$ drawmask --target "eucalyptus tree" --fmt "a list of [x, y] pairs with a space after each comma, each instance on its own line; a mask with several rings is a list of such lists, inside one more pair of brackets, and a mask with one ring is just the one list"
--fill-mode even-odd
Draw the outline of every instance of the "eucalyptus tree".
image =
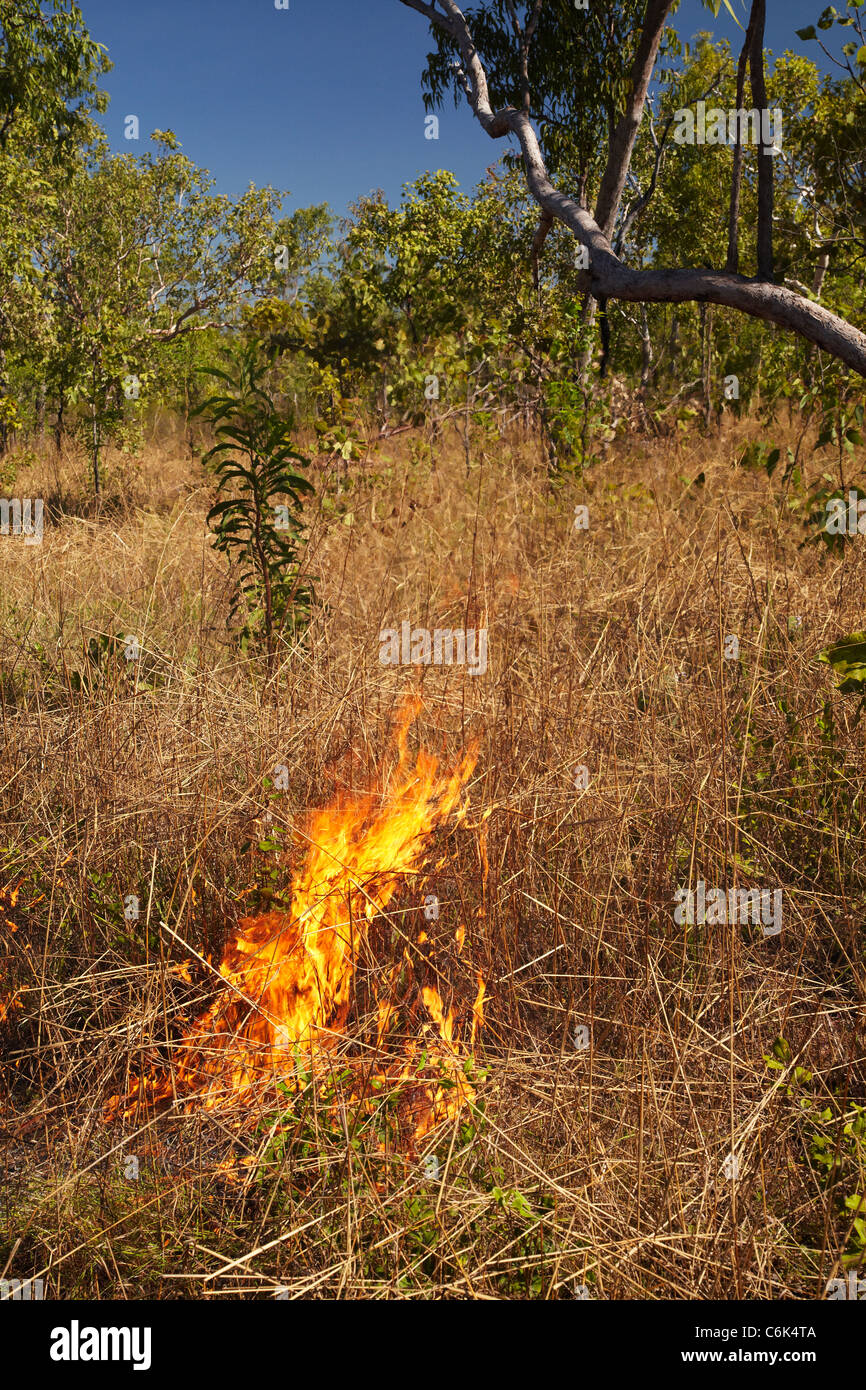
[[91, 133], [91, 115], [106, 110], [108, 98], [98, 87], [98, 78], [112, 67], [103, 46], [90, 39], [79, 6], [66, 0], [0, 0], [0, 159], [8, 150], [10, 135], [20, 123], [27, 122], [45, 157], [63, 164]]
[[50, 209], [53, 185], [63, 172], [73, 168], [95, 132], [94, 114], [105, 110], [108, 97], [99, 87], [99, 77], [112, 67], [103, 48], [89, 37], [79, 7], [65, 0], [0, 0], [0, 437], [5, 445], [7, 427], [19, 424], [18, 404], [9, 388], [10, 359], [18, 357], [29, 362], [33, 376], [38, 376], [37, 362], [47, 340], [48, 317], [33, 253]]
[[71, 173], [65, 173], [54, 188], [51, 213], [34, 256], [50, 307], [51, 345], [45, 360], [46, 371], [62, 402], [83, 403], [96, 494], [100, 492], [100, 451], [104, 439], [122, 434], [126, 420], [140, 408], [157, 377], [160, 349], [180, 339], [236, 324], [246, 300], [266, 286], [272, 274], [276, 208], [281, 197], [275, 190], [250, 188], [239, 200], [212, 193], [213, 180], [181, 153], [171, 131], [153, 134], [156, 150], [139, 157], [109, 154], [101, 144]]
[[[824, 349], [862, 375], [866, 375], [866, 333], [793, 287], [775, 283], [773, 256], [774, 138], [763, 121], [757, 136], [755, 192], [757, 211], [754, 276], [739, 274], [744, 119], [734, 120], [727, 255], [722, 271], [705, 264], [687, 268], [628, 265], [615, 246], [617, 222], [657, 60], [664, 43], [675, 0], [647, 0], [638, 21], [633, 0], [583, 7], [565, 0], [484, 0], [465, 15], [454, 0], [399, 0], [428, 19], [437, 47], [425, 75], [427, 99], [442, 100], [448, 61], [454, 64], [452, 75], [484, 130], [494, 139], [516, 137], [528, 186], [540, 210], [536, 254], [555, 220], [565, 225], [585, 250], [579, 286], [589, 297], [647, 303], [714, 302], [786, 328]], [[766, 0], [752, 0], [737, 70], [736, 111], [743, 112], [747, 74], [753, 109], [767, 110], [764, 45]], [[587, 129], [598, 142], [602, 116], [590, 93], [569, 105], [566, 75], [569, 69], [581, 92], [585, 72], [598, 73], [608, 101], [604, 167], [594, 187]], [[598, 24], [633, 26], [633, 32], [613, 52], [595, 37]], [[609, 79], [609, 68], [619, 60], [620, 77]], [[566, 145], [578, 164], [569, 170]], [[721, 0], [704, 0], [717, 14]], [[550, 136], [563, 126], [571, 138]]]
[[866, 147], [863, 132], [866, 115], [866, 5], [863, 0], [849, 0], [848, 13], [841, 14], [831, 5], [822, 12], [817, 28], [825, 33], [838, 26], [847, 36], [839, 55], [831, 51], [812, 25], [797, 31], [800, 39], [817, 42], [837, 71], [823, 80], [820, 91], [803, 111], [811, 153], [809, 176], [801, 182], [801, 197], [811, 221], [818, 258], [810, 286], [814, 294], [821, 296], [826, 275], [856, 278], [862, 288], [866, 256]]

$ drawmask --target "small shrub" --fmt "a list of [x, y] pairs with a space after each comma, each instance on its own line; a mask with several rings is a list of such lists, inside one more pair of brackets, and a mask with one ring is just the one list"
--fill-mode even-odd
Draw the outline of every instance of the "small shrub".
[[295, 636], [307, 626], [314, 593], [310, 583], [301, 581], [300, 557], [306, 530], [301, 517], [303, 496], [313, 493], [312, 483], [290, 468], [290, 462], [307, 468], [309, 461], [296, 451], [291, 438], [291, 420], [281, 415], [263, 383], [269, 366], [262, 356], [261, 344], [255, 340], [239, 353], [227, 353], [230, 370], [208, 367], [201, 370], [226, 384], [224, 393], [209, 397], [195, 410], [213, 425], [218, 441], [203, 457], [202, 463], [211, 466], [218, 479], [218, 493], [234, 488], [234, 495], [217, 500], [206, 518], [215, 533], [215, 548], [228, 556], [237, 570], [230, 615], [234, 619], [245, 609], [237, 637], [243, 650], [264, 646], [269, 675], [273, 669], [279, 640], [287, 634]]

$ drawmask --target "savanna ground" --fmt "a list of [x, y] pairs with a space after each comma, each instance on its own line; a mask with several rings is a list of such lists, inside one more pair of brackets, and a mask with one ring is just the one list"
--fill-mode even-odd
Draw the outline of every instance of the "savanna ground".
[[[815, 653], [863, 623], [864, 541], [835, 556], [810, 544], [780, 478], [733, 466], [754, 421], [663, 439], [622, 438], [583, 478], [550, 479], [537, 440], [519, 433], [474, 442], [468, 475], [459, 438], [408, 433], [372, 448], [344, 488], [320, 472], [307, 561], [321, 599], [308, 640], [285, 658], [273, 685], [226, 641], [227, 571], [205, 533], [212, 487], [172, 437], [156, 438], [140, 460], [114, 456], [100, 513], [83, 505], [84, 466], [72, 456], [49, 456], [16, 481], [16, 492], [51, 500], [42, 546], [2, 539], [2, 739], [2, 1217], [0, 1275], [45, 1278], [47, 1297], [107, 1299], [272, 1296], [536, 1298], [811, 1299], [864, 1256], [856, 1206], [865, 1189], [862, 1107], [866, 1099], [862, 722]], [[424, 702], [410, 737], [453, 765], [470, 739], [480, 741], [465, 819], [440, 827], [424, 879], [401, 888], [361, 954], [353, 1006], [327, 1072], [259, 1101], [106, 1115], [107, 1102], [155, 1060], [169, 1068], [182, 1031], [214, 998], [223, 943], [240, 918], [284, 887], [303, 848], [305, 813], [393, 769], [393, 719], [410, 690]], [[356, 1067], [374, 982], [399, 963], [408, 925], [430, 933], [425, 963], [464, 1025], [481, 971], [486, 1019], [465, 1069], [476, 1098], [413, 1144], [393, 1121], [399, 1101], [359, 1099]], [[489, 669], [382, 667], [377, 634], [405, 618], [425, 627], [489, 628]], [[675, 888], [697, 882], [783, 889], [783, 930], [674, 924]], [[116, 635], [136, 634], [142, 658], [127, 663]], [[423, 896], [439, 891], [439, 920], [422, 919]], [[589, 506], [589, 529], [573, 528], [575, 505]], [[141, 899], [138, 922], [123, 915], [129, 894]], [[272, 786], [276, 765], [288, 769], [288, 790]], [[725, 657], [727, 636], [738, 636], [739, 659]]]

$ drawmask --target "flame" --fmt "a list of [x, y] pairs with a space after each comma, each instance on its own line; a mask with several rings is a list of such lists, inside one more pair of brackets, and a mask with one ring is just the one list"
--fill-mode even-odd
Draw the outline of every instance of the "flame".
[[[299, 1053], [320, 1059], [341, 1040], [356, 994], [359, 961], [368, 962], [370, 925], [383, 914], [401, 885], [421, 872], [436, 829], [456, 810], [459, 822], [469, 809], [461, 797], [477, 760], [473, 746], [450, 772], [440, 771], [437, 759], [422, 749], [412, 766], [408, 750], [408, 731], [421, 706], [414, 700], [403, 708], [396, 736], [399, 759], [388, 793], [340, 794], [333, 804], [313, 812], [306, 830], [307, 857], [293, 878], [290, 908], [243, 919], [227, 945], [219, 971], [226, 987], [182, 1039], [174, 1075], [156, 1072], [135, 1079], [126, 1096], [114, 1096], [105, 1115], [128, 1114], [141, 1102], [192, 1098], [210, 1108], [234, 1098], [246, 1100], [275, 1080], [296, 1086]], [[416, 1140], [441, 1119], [452, 1117], [475, 1095], [465, 1075], [455, 1031], [460, 1010], [452, 1004], [447, 1010], [436, 987], [424, 985], [408, 1007], [415, 1035], [403, 1039], [397, 1061], [380, 1059], [405, 1008], [397, 999], [399, 979], [413, 976], [425, 932], [412, 945], [407, 937], [402, 957], [390, 968], [373, 968], [377, 1076], [414, 1089], [411, 1129]], [[419, 1087], [417, 1056], [422, 1043], [428, 1070], [434, 1063], [449, 1073], [444, 1087], [428, 1079]], [[479, 975], [478, 995], [472, 1009], [472, 1041], [480, 1024], [484, 987]]]
[[[18, 930], [17, 925], [10, 919], [6, 918], [9, 909], [17, 906], [19, 894], [19, 885], [11, 888], [0, 889], [0, 913], [5, 919], [2, 924], [4, 928], [15, 934]], [[20, 995], [15, 989], [9, 989], [0, 994], [0, 1024], [5, 1023], [12, 1012], [21, 1010], [23, 1006]]]
[[19, 995], [14, 991], [10, 991], [4, 996], [0, 996], [0, 1023], [5, 1022], [11, 1013], [22, 1008], [22, 1003]]

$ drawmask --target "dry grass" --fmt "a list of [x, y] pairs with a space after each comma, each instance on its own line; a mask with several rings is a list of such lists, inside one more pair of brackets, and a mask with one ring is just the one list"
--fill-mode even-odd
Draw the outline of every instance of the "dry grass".
[[[0, 605], [3, 841], [0, 887], [20, 890], [0, 919], [0, 997], [5, 997], [0, 1273], [44, 1277], [59, 1298], [297, 1296], [570, 1298], [584, 1284], [595, 1298], [816, 1298], [857, 1245], [843, 1198], [864, 1190], [864, 1145], [842, 1131], [866, 1096], [862, 727], [814, 653], [863, 622], [864, 542], [838, 560], [807, 546], [774, 481], [731, 467], [749, 425], [735, 425], [717, 439], [621, 443], [586, 480], [549, 483], [532, 440], [478, 441], [468, 478], [458, 441], [387, 440], [313, 516], [310, 564], [324, 601], [307, 644], [286, 658], [275, 692], [225, 643], [226, 570], [207, 545], [202, 475], [166, 443], [136, 462], [114, 459], [103, 513], [73, 515], [74, 459], [54, 461], [17, 482], [18, 493], [63, 499], [67, 508], [36, 548], [3, 539]], [[360, 1045], [364, 972], [388, 970], [392, 960], [363, 960], [358, 1001], [331, 1077], [239, 1124], [235, 1106], [104, 1123], [104, 1103], [214, 997], [213, 970], [227, 933], [267, 884], [275, 855], [257, 849], [270, 811], [289, 834], [342, 786], [363, 785], [388, 758], [390, 723], [407, 688], [420, 688], [425, 708], [414, 735], [453, 760], [471, 735], [481, 739], [467, 823], [441, 836], [443, 914], [434, 934], [441, 979], [463, 1001], [479, 968], [488, 984], [488, 1022], [476, 1051], [478, 1106], [427, 1138], [438, 1177], [411, 1150], [386, 1145], [353, 1096], [350, 1061]], [[489, 628], [488, 674], [381, 667], [377, 632], [406, 618], [418, 625]], [[784, 931], [675, 925], [673, 892], [693, 881], [783, 889]], [[110, 654], [96, 668], [83, 654], [91, 637], [134, 633], [145, 651], [135, 675]], [[804, 1074], [768, 1069], [763, 1057], [781, 1035]], [[841, 1163], [831, 1183], [814, 1157], [823, 1132]], [[291, 787], [276, 800], [263, 789], [276, 764], [288, 766]], [[407, 885], [393, 912], [419, 919], [418, 885]], [[463, 957], [448, 949], [459, 917], [472, 945]], [[141, 921], [123, 921], [127, 894], [141, 897]], [[589, 504], [590, 530], [571, 527], [576, 503]], [[739, 636], [740, 661], [724, 660], [726, 635]], [[230, 1155], [254, 1160], [232, 1173], [218, 1167]], [[574, 765], [589, 768], [589, 788], [574, 789]], [[138, 1181], [123, 1177], [128, 1156], [139, 1158]], [[734, 1182], [723, 1171], [731, 1152], [741, 1167]], [[589, 1027], [588, 1050], [573, 1043], [579, 1026]], [[192, 961], [191, 984], [169, 966]], [[834, 727], [817, 725], [829, 698]]]

